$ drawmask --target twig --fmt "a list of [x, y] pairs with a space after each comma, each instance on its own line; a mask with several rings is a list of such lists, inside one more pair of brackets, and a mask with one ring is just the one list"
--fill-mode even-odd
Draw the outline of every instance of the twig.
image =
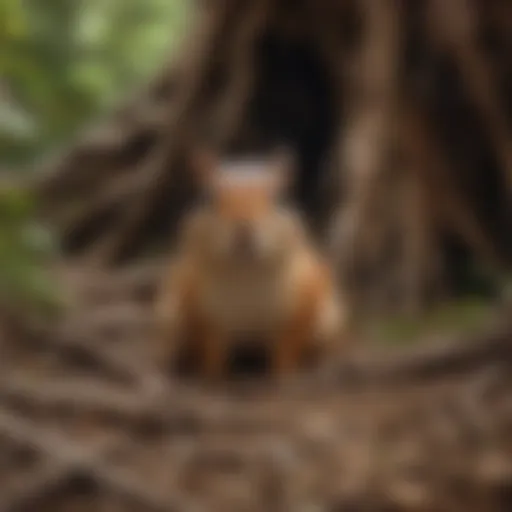
[[[61, 483], [62, 479], [80, 475], [95, 481], [101, 486], [105, 486], [134, 501], [143, 504], [153, 510], [160, 512], [184, 509], [171, 504], [169, 498], [157, 496], [153, 491], [149, 491], [131, 478], [108, 466], [108, 457], [119, 450], [119, 446], [110, 441], [106, 446], [97, 447], [91, 452], [90, 448], [84, 449], [39, 428], [35, 428], [23, 421], [11, 415], [0, 413], [0, 432], [17, 441], [34, 448], [39, 452], [57, 461], [57, 467], [52, 470], [54, 480], [49, 481], [55, 484]], [[37, 487], [38, 482], [33, 482], [34, 491], [45, 491], [44, 487]], [[38, 485], [47, 484], [51, 474], [46, 479], [42, 477]], [[18, 502], [13, 504], [19, 507], [19, 497]], [[32, 496], [26, 496], [29, 500]]]
[[423, 381], [431, 381], [445, 377], [450, 378], [460, 374], [480, 370], [490, 363], [512, 363], [512, 336], [510, 330], [506, 329], [494, 334], [480, 337], [472, 342], [467, 339], [463, 339], [450, 342], [445, 341], [426, 347], [413, 350], [408, 353], [388, 355], [387, 358], [375, 355], [372, 361], [363, 361], [352, 366], [348, 362], [349, 379], [354, 378], [355, 382], [365, 385], [376, 385], [380, 387], [404, 382], [411, 383], [419, 383]]
[[436, 0], [431, 3], [435, 18], [435, 25], [431, 30], [440, 37], [448, 50], [455, 56], [455, 60], [464, 79], [464, 83], [468, 90], [476, 107], [479, 111], [491, 139], [496, 156], [500, 160], [504, 179], [512, 193], [512, 139], [503, 110], [497, 101], [496, 90], [491, 70], [476, 44], [477, 36], [475, 27], [476, 21], [470, 2], [466, 0], [454, 0], [448, 3], [440, 0]]
[[111, 262], [116, 261], [129, 241], [140, 229], [148, 214], [150, 207], [160, 192], [166, 181], [168, 167], [176, 165], [180, 151], [194, 121], [191, 111], [196, 93], [207, 78], [209, 70], [208, 59], [210, 52], [206, 50], [206, 45], [217, 46], [224, 35], [221, 27], [224, 21], [224, 9], [231, 7], [230, 2], [225, 0], [214, 11], [202, 10], [203, 20], [199, 23], [193, 50], [183, 62], [183, 77], [172, 106], [169, 107], [169, 114], [173, 115], [168, 121], [166, 134], [143, 161], [136, 167], [135, 173], [144, 176], [144, 184], [139, 192], [138, 199], [124, 214], [116, 231], [99, 240], [90, 253], [91, 261]]
[[77, 290], [78, 295], [88, 302], [95, 304], [115, 300], [120, 296], [125, 300], [133, 296], [150, 296], [164, 267], [160, 261], [155, 263], [140, 264], [122, 271], [107, 271], [96, 268], [79, 267], [75, 268], [71, 267], [63, 269], [62, 274], [64, 281], [73, 289]]
[[43, 495], [50, 493], [57, 487], [61, 485], [67, 480], [72, 477], [76, 468], [72, 465], [52, 463], [49, 467], [45, 467], [26, 480], [8, 489], [2, 489], [2, 495], [0, 499], [0, 510], [3, 512], [17, 512], [28, 509], [29, 504], [41, 503]]
[[145, 374], [140, 365], [135, 361], [126, 357], [107, 347], [97, 345], [98, 340], [92, 336], [85, 333], [76, 332], [72, 337], [62, 335], [67, 333], [60, 333], [51, 329], [47, 329], [37, 333], [37, 339], [33, 336], [20, 336], [17, 343], [25, 343], [37, 349], [53, 349], [53, 351], [66, 359], [84, 359], [91, 362], [95, 365], [107, 372], [110, 376], [125, 382], [135, 383], [144, 378]]

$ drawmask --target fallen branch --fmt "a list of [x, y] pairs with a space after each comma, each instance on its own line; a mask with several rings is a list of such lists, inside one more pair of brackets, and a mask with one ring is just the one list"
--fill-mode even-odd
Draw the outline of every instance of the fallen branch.
[[0, 432], [17, 441], [34, 448], [39, 452], [56, 461], [56, 465], [46, 476], [40, 476], [38, 480], [32, 482], [33, 490], [32, 494], [25, 492], [20, 495], [11, 497], [11, 501], [6, 503], [5, 511], [19, 509], [23, 502], [29, 502], [48, 491], [47, 484], [55, 486], [77, 477], [85, 478], [124, 496], [131, 501], [140, 504], [156, 512], [167, 512], [184, 509], [175, 505], [166, 497], [159, 496], [154, 492], [147, 489], [136, 481], [108, 465], [108, 459], [112, 454], [117, 453], [124, 444], [110, 442], [103, 446], [85, 449], [77, 446], [40, 428], [36, 428], [12, 415], [0, 413]]
[[271, 426], [275, 427], [280, 421], [269, 410], [264, 410], [244, 401], [236, 401], [236, 407], [229, 396], [213, 398], [204, 396], [199, 392], [176, 383], [173, 387], [169, 386], [157, 397], [150, 397], [144, 390], [126, 391], [115, 390], [108, 386], [96, 384], [91, 380], [61, 381], [57, 380], [43, 383], [29, 383], [22, 378], [9, 377], [0, 382], [0, 402], [5, 408], [19, 409], [20, 405], [24, 408], [47, 413], [56, 410], [80, 411], [85, 414], [92, 413], [97, 414], [99, 418], [112, 419], [126, 428], [138, 431], [203, 432], [225, 431], [240, 432], [258, 431]]
[[123, 271], [109, 272], [95, 268], [79, 267], [68, 267], [61, 270], [62, 280], [79, 295], [85, 302], [102, 306], [106, 302], [112, 302], [121, 298], [126, 301], [132, 298], [147, 298], [152, 296], [159, 279], [163, 266], [161, 262], [141, 264]]
[[433, 381], [437, 379], [448, 378], [477, 371], [488, 365], [512, 365], [512, 332], [508, 329], [503, 329], [496, 333], [479, 336], [476, 340], [463, 339], [449, 342], [444, 341], [409, 351], [402, 351], [397, 354], [373, 355], [373, 361], [347, 362], [345, 369], [341, 370], [339, 374], [342, 380], [348, 384], [380, 386], [393, 385], [406, 382], [409, 384]]
[[144, 379], [146, 375], [145, 371], [138, 362], [104, 345], [98, 345], [98, 340], [86, 333], [76, 332], [72, 337], [66, 336], [70, 333], [60, 333], [50, 329], [40, 331], [37, 337], [17, 336], [18, 347], [21, 343], [37, 350], [49, 350], [66, 360], [84, 362], [90, 365], [98, 367], [110, 377], [128, 383], [135, 383]]
[[34, 475], [12, 487], [2, 489], [2, 495], [0, 499], [0, 509], [4, 512], [18, 512], [22, 510], [28, 510], [30, 505], [35, 509], [36, 504], [44, 500], [44, 496], [53, 491], [72, 477], [75, 470], [73, 465], [52, 464], [48, 467], [44, 467]]

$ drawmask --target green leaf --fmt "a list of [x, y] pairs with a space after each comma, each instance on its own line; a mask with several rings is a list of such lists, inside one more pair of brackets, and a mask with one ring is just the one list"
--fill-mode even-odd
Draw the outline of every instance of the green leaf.
[[33, 138], [36, 132], [36, 124], [34, 118], [19, 106], [9, 102], [5, 101], [0, 103], [0, 136], [4, 136], [8, 135], [17, 138]]
[[50, 230], [34, 222], [25, 226], [21, 231], [21, 242], [28, 252], [29, 251], [38, 256], [48, 256], [56, 253], [57, 249], [57, 242]]
[[13, 188], [4, 189], [0, 188], [0, 225], [28, 219], [34, 213], [34, 202], [29, 193], [21, 189]]

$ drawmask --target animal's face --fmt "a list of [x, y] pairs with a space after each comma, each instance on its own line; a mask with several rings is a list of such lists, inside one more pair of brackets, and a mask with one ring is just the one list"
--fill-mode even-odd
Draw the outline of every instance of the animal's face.
[[279, 247], [278, 230], [278, 208], [272, 186], [268, 177], [262, 177], [255, 183], [229, 183], [230, 178], [226, 177], [218, 183], [219, 188], [212, 199], [215, 216], [218, 222], [218, 232], [214, 235], [215, 246], [222, 254], [236, 258], [249, 259], [259, 259], [271, 256]]
[[279, 200], [286, 181], [284, 169], [274, 162], [264, 161], [258, 162], [241, 161], [212, 165], [204, 183], [211, 202], [212, 220], [212, 231], [209, 235], [210, 247], [213, 253], [227, 261], [240, 262], [248, 262], [263, 261], [277, 256], [283, 248], [281, 213]]

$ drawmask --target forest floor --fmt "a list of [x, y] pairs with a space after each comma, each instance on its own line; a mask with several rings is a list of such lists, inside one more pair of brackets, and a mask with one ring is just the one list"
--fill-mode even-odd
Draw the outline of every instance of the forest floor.
[[0, 396], [0, 511], [203, 511], [443, 511], [486, 512], [512, 510], [512, 333], [498, 322], [467, 340], [413, 345], [356, 349], [325, 372], [317, 372], [281, 388], [265, 379], [209, 387], [170, 378], [160, 393], [149, 393], [146, 385], [152, 378], [144, 363], [151, 323], [151, 300], [158, 277], [158, 266], [150, 264], [112, 273], [66, 267], [60, 272], [73, 304], [63, 320], [51, 328], [12, 323], [1, 325]]

